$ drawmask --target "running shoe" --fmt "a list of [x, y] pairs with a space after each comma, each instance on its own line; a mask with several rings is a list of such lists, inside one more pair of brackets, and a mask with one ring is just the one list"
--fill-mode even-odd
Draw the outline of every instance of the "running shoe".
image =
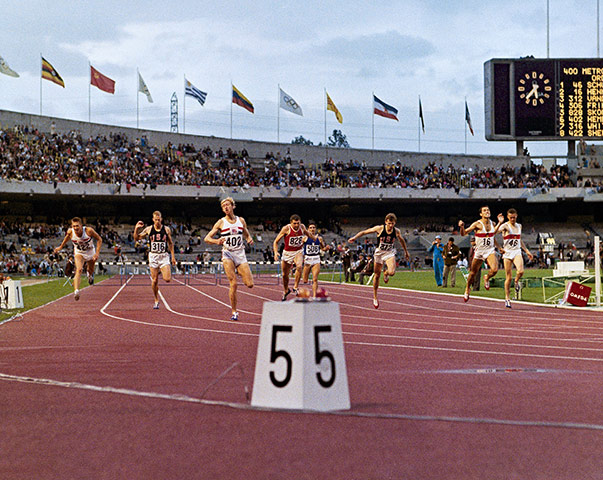
[[490, 290], [490, 282], [487, 274], [485, 274], [484, 277], [484, 286], [486, 290]]
[[238, 321], [238, 312], [234, 312], [231, 317], [230, 320], [233, 321]]
[[470, 297], [469, 298], [469, 293], [465, 292], [463, 296], [463, 298], [464, 302], [468, 302]]
[[510, 300], [505, 300], [505, 307], [508, 308], [512, 308], [511, 305], [511, 304]]
[[76, 300], [77, 302], [80, 298], [80, 292], [79, 290], [75, 290], [74, 295], [75, 302]]
[[288, 289], [283, 295], [281, 301], [286, 301], [287, 297], [291, 292], [292, 294], [292, 290], [290, 289]]
[[297, 297], [299, 294], [298, 288], [293, 288], [292, 290], [292, 294], [293, 292]]
[[88, 281], [89, 285], [93, 285], [94, 283], [94, 274], [90, 275], [89, 273], [87, 276], [88, 277]]
[[159, 302], [155, 302], [153, 308], [154, 309], [159, 309]]
[[388, 283], [389, 279], [389, 274], [387, 270], [383, 273], [383, 279], [384, 283]]
[[373, 305], [375, 309], [378, 309], [379, 307], [379, 303], [378, 299], [374, 298], [373, 301]]

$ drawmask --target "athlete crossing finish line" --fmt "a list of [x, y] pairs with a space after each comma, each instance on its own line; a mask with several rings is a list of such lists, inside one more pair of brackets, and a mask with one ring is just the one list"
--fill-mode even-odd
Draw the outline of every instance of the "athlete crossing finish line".
[[379, 285], [379, 280], [384, 262], [386, 266], [383, 276], [384, 283], [388, 283], [390, 277], [394, 276], [396, 267], [396, 251], [393, 245], [397, 237], [405, 253], [405, 257], [408, 262], [410, 256], [405, 241], [401, 234], [400, 230], [395, 226], [397, 219], [396, 214], [390, 213], [386, 215], [384, 225], [378, 225], [360, 232], [355, 235], [347, 241], [352, 244], [357, 238], [368, 234], [375, 233], [378, 235], [378, 246], [375, 251], [374, 256], [373, 300], [373, 304], [374, 308], [379, 308], [379, 303], [377, 293]]
[[[87, 267], [88, 282], [91, 286], [94, 282], [94, 273], [95, 263], [98, 259], [102, 243], [102, 239], [94, 229], [90, 227], [83, 226], [81, 218], [75, 216], [71, 221], [71, 228], [68, 229], [65, 237], [60, 245], [53, 250], [56, 255], [66, 245], [69, 240], [73, 243], [74, 251], [75, 271], [74, 282], [74, 298], [77, 302], [80, 297], [80, 292], [79, 288], [80, 284], [82, 270]], [[92, 238], [96, 240], [96, 249], [92, 242]]]
[[[281, 300], [285, 301], [287, 297], [291, 292], [297, 295], [300, 280], [302, 275], [304, 236], [314, 241], [317, 239], [317, 236], [307, 230], [305, 226], [301, 223], [300, 215], [294, 214], [290, 218], [290, 223], [282, 228], [273, 243], [274, 258], [277, 262], [280, 257], [278, 250], [278, 243], [284, 236], [284, 249], [281, 262], [282, 277], [283, 283], [283, 295]], [[296, 266], [294, 285], [293, 291], [289, 287], [289, 275], [294, 262]]]
[[158, 211], [154, 211], [152, 217], [154, 224], [144, 228], [144, 222], [140, 221], [136, 224], [133, 235], [134, 240], [137, 241], [148, 236], [150, 245], [149, 256], [149, 264], [151, 276], [151, 285], [154, 297], [154, 309], [159, 309], [159, 290], [158, 283], [160, 270], [163, 280], [167, 282], [171, 282], [171, 277], [170, 254], [171, 254], [171, 264], [176, 266], [176, 260], [174, 252], [174, 244], [172, 240], [170, 228], [162, 224], [162, 214]]
[[[245, 220], [242, 217], [234, 216], [235, 202], [233, 198], [228, 197], [221, 200], [220, 205], [225, 216], [217, 221], [211, 230], [204, 239], [207, 244], [222, 245], [222, 260], [224, 271], [229, 281], [229, 295], [232, 313], [231, 320], [238, 321], [237, 298], [237, 282], [236, 273], [240, 274], [245, 285], [249, 288], [254, 287], [251, 271], [245, 253], [245, 245], [243, 239], [245, 239], [249, 245], [253, 245], [253, 239], [248, 230]], [[218, 239], [212, 238], [219, 233], [221, 237]]]
[[484, 286], [488, 291], [490, 288], [490, 279], [494, 277], [498, 270], [498, 262], [495, 251], [498, 246], [495, 236], [504, 219], [502, 214], [498, 214], [498, 224], [495, 225], [490, 218], [491, 214], [488, 206], [482, 206], [479, 211], [480, 215], [480, 219], [472, 223], [469, 228], [465, 229], [463, 220], [458, 221], [461, 237], [475, 231], [475, 252], [473, 260], [471, 264], [465, 292], [463, 296], [464, 301], [467, 302], [470, 297], [470, 288], [484, 261], [486, 261], [490, 268], [489, 273], [484, 274]]

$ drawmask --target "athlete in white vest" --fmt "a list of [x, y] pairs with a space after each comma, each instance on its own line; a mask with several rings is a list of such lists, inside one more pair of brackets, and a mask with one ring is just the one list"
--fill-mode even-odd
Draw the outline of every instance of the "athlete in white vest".
[[[253, 239], [250, 234], [244, 219], [234, 215], [235, 202], [230, 196], [221, 200], [220, 204], [225, 216], [217, 221], [211, 230], [203, 240], [207, 243], [222, 246], [222, 260], [224, 271], [230, 283], [229, 292], [232, 313], [231, 320], [238, 321], [237, 298], [237, 282], [236, 273], [240, 274], [245, 285], [249, 288], [253, 287], [253, 277], [246, 257], [244, 239], [249, 245], [253, 245]], [[220, 234], [219, 238], [213, 238], [216, 234]]]
[[524, 243], [521, 238], [522, 230], [521, 224], [517, 223], [517, 211], [512, 208], [507, 211], [507, 217], [508, 221], [502, 224], [499, 229], [503, 236], [503, 245], [502, 249], [505, 272], [506, 276], [505, 281], [505, 306], [511, 309], [510, 294], [510, 286], [512, 278], [512, 268], [514, 264], [516, 268], [516, 275], [514, 285], [516, 294], [519, 294], [520, 284], [520, 280], [524, 272], [524, 265], [522, 253], [523, 248], [531, 262], [533, 256]]
[[[75, 273], [73, 285], [74, 285], [74, 299], [77, 301], [80, 297], [80, 286], [81, 274], [84, 268], [87, 268], [88, 282], [91, 286], [94, 282], [94, 273], [95, 263], [98, 259], [102, 243], [102, 239], [94, 229], [90, 227], [83, 226], [81, 218], [75, 216], [71, 221], [71, 226], [68, 230], [65, 237], [60, 245], [53, 250], [56, 255], [70, 240], [72, 242], [74, 249]], [[93, 241], [94, 239], [96, 242], [96, 249]]]
[[469, 299], [470, 291], [470, 287], [473, 283], [474, 278], [479, 272], [483, 262], [486, 261], [489, 267], [489, 271], [484, 276], [484, 286], [488, 291], [490, 288], [489, 280], [495, 276], [498, 270], [498, 260], [496, 256], [495, 250], [498, 245], [495, 239], [495, 235], [504, 219], [501, 213], [498, 216], [499, 223], [495, 225], [490, 218], [491, 214], [488, 206], [484, 206], [480, 208], [480, 219], [474, 222], [466, 229], [462, 220], [458, 221], [461, 237], [475, 231], [475, 250], [474, 257], [472, 261], [465, 291], [463, 298], [466, 303]]

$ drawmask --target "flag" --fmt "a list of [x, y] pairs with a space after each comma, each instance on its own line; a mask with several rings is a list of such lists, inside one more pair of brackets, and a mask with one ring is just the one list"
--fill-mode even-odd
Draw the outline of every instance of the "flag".
[[254, 107], [252, 103], [232, 84], [232, 102], [238, 105], [252, 113], [254, 113]]
[[373, 100], [374, 114], [388, 118], [398, 121], [397, 115], [398, 111], [397, 109], [387, 104], [378, 98], [373, 94]]
[[425, 127], [423, 114], [421, 100], [419, 97], [419, 118], [420, 120], [423, 133], [425, 133]]
[[95, 86], [101, 90], [110, 94], [114, 94], [115, 90], [115, 81], [97, 71], [94, 67], [90, 66], [91, 70], [90, 74], [91, 76], [91, 85]]
[[203, 92], [192, 85], [192, 83], [185, 79], [185, 95], [189, 95], [197, 99], [202, 106], [203, 106], [206, 100], [207, 94], [206, 92]]
[[279, 103], [280, 108], [284, 109], [298, 115], [303, 116], [302, 110], [298, 103], [290, 96], [287, 94], [279, 87], [280, 95], [280, 105]]
[[327, 103], [327, 110], [334, 112], [338, 122], [341, 124], [342, 122], [342, 116], [341, 114], [328, 94], [328, 93], [324, 92], [326, 93]]
[[41, 73], [42, 78], [50, 81], [65, 88], [64, 81], [58, 73], [50, 63], [42, 57], [42, 75]]
[[149, 90], [146, 84], [141, 76], [139, 72], [138, 73], [138, 92], [145, 94], [147, 98], [149, 103], [153, 103], [153, 100]]
[[11, 69], [2, 57], [0, 55], [0, 73], [13, 77], [19, 77], [19, 74]]
[[465, 100], [465, 119], [469, 129], [472, 135], [474, 135], [474, 131], [472, 126], [471, 119], [467, 103]]

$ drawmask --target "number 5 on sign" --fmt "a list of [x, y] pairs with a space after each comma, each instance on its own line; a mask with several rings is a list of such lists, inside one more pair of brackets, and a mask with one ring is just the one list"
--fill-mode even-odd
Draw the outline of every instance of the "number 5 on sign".
[[290, 409], [305, 409], [323, 411], [349, 409], [350, 405], [346, 366], [345, 362], [339, 308], [339, 304], [332, 302], [266, 302], [264, 306], [256, 360], [253, 391], [251, 404], [255, 406]]

